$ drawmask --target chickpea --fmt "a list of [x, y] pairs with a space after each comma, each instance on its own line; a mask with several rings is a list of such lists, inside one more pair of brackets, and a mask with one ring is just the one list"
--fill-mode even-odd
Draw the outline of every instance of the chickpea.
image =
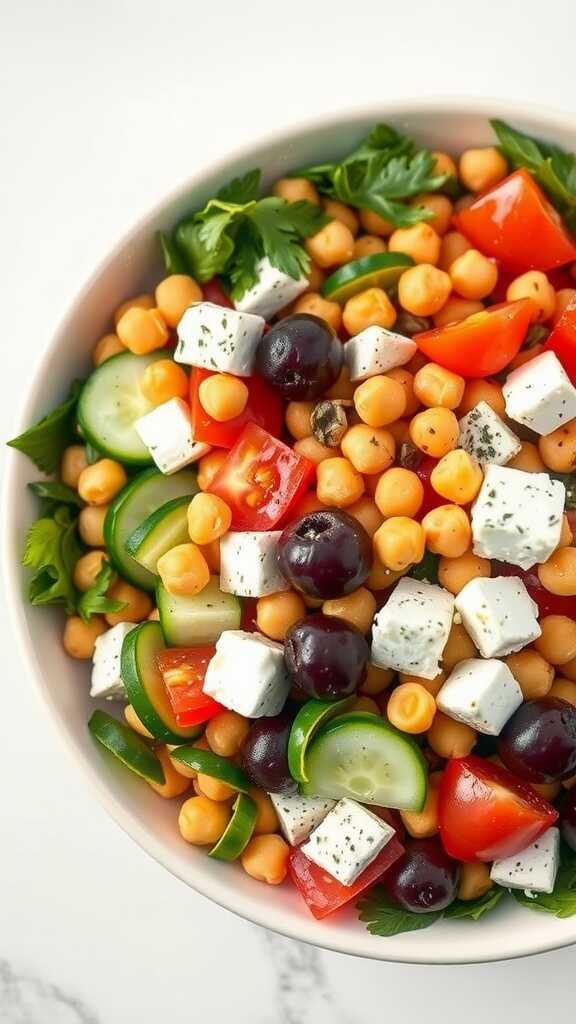
[[576, 681], [576, 658], [562, 665], [562, 676], [570, 680]]
[[347, 366], [343, 366], [336, 381], [328, 391], [326, 391], [324, 397], [328, 399], [352, 400], [355, 391], [356, 385], [350, 381], [349, 371]]
[[469, 250], [473, 248], [471, 244], [459, 231], [449, 231], [441, 238], [440, 256], [438, 262], [439, 268], [448, 272], [453, 262]]
[[348, 226], [338, 220], [332, 220], [311, 237], [307, 238], [304, 244], [308, 254], [321, 269], [337, 266], [351, 261], [354, 253], [354, 235]]
[[458, 899], [465, 901], [472, 901], [480, 898], [486, 894], [494, 885], [490, 876], [490, 865], [483, 863], [462, 863], [458, 892]]
[[107, 505], [127, 483], [127, 476], [122, 464], [108, 458], [103, 458], [84, 469], [80, 474], [78, 481], [78, 492], [81, 498], [90, 505], [98, 506]]
[[[173, 758], [172, 754], [178, 749], [178, 745], [166, 745], [171, 757], [171, 762], [175, 770], [184, 777], [190, 780], [195, 780], [194, 784], [194, 788], [197, 795], [201, 795], [196, 786], [196, 781], [198, 774], [194, 769], [180, 761]], [[210, 747], [204, 734], [191, 744], [193, 747], [202, 750], [209, 750]]]
[[538, 450], [545, 467], [555, 472], [573, 472], [576, 467], [576, 419], [573, 419], [551, 433], [540, 438], [538, 444]]
[[456, 596], [467, 583], [476, 578], [489, 578], [491, 574], [491, 565], [490, 560], [482, 558], [469, 550], [457, 558], [440, 558], [438, 569], [438, 578], [440, 585]]
[[322, 295], [310, 291], [301, 296], [294, 305], [293, 310], [294, 313], [304, 313], [316, 316], [324, 320], [335, 332], [339, 332], [342, 322], [342, 310], [338, 303], [327, 300]]
[[288, 430], [292, 437], [297, 440], [304, 439], [312, 434], [312, 429], [310, 419], [311, 415], [316, 403], [312, 402], [296, 401], [292, 401], [287, 404], [285, 415], [285, 422]]
[[243, 743], [249, 731], [250, 721], [232, 710], [223, 710], [208, 721], [206, 726], [205, 735], [209, 748], [218, 755], [224, 757], [235, 757], [240, 751]]
[[188, 395], [189, 385], [188, 377], [182, 367], [170, 359], [161, 359], [149, 364], [145, 369], [140, 382], [141, 391], [148, 400], [154, 404], [159, 405], [173, 398], [179, 398], [184, 399]]
[[449, 275], [444, 271], [438, 269], [429, 263], [422, 263], [405, 271], [400, 278], [398, 288], [399, 301], [402, 308], [417, 316], [431, 316], [439, 312], [448, 299], [451, 291], [451, 281]]
[[353, 235], [357, 235], [359, 228], [359, 220], [352, 208], [336, 200], [326, 198], [321, 201], [326, 214], [333, 219], [342, 223], [350, 230]]
[[469, 519], [465, 511], [457, 505], [451, 504], [439, 506], [427, 513], [422, 520], [422, 524], [425, 534], [427, 548], [432, 552], [448, 558], [456, 558], [462, 556], [469, 548], [471, 541], [471, 528]]
[[566, 311], [568, 309], [572, 309], [576, 308], [576, 288], [564, 288], [558, 290], [556, 293], [554, 311], [552, 318], [552, 325], [555, 326]]
[[546, 783], [541, 784], [531, 783], [531, 788], [538, 794], [546, 800], [553, 802], [558, 796], [562, 790], [562, 784], [559, 780], [558, 782]]
[[382, 472], [394, 463], [395, 451], [395, 442], [391, 434], [385, 429], [371, 427], [362, 422], [350, 428], [343, 437], [341, 445], [343, 455], [347, 458], [357, 471], [364, 474], [377, 474]]
[[563, 665], [576, 657], [576, 621], [566, 616], [560, 615], [549, 615], [540, 618], [541, 636], [534, 641], [534, 646], [543, 657], [552, 665]]
[[105, 361], [113, 356], [125, 351], [125, 347], [115, 333], [108, 333], [99, 339], [92, 351], [92, 362], [95, 367], [100, 366]]
[[359, 212], [360, 222], [361, 226], [367, 233], [381, 237], [388, 237], [394, 230], [394, 225], [378, 214], [368, 209], [361, 209]]
[[378, 481], [375, 494], [375, 502], [382, 515], [386, 518], [400, 516], [415, 517], [421, 507], [424, 497], [424, 489], [421, 481], [415, 472], [401, 467], [393, 467], [384, 472]]
[[473, 642], [463, 626], [457, 623], [453, 623], [451, 630], [442, 655], [442, 665], [445, 672], [450, 673], [455, 666], [461, 661], [479, 656], [477, 650]]
[[369, 378], [360, 384], [356, 389], [354, 396], [354, 406], [362, 421], [370, 427], [383, 427], [396, 420], [403, 415], [406, 410], [406, 397], [405, 390], [399, 382], [386, 375], [377, 375]]
[[207, 491], [225, 462], [229, 454], [227, 450], [219, 449], [215, 449], [204, 456], [199, 460], [198, 465], [197, 481], [198, 485], [202, 491]]
[[544, 273], [540, 271], [529, 271], [513, 280], [507, 288], [506, 299], [510, 302], [526, 298], [533, 302], [534, 312], [530, 322], [534, 323], [541, 323], [552, 317], [554, 313], [556, 297], [555, 290]]
[[538, 577], [543, 587], [551, 593], [561, 596], [576, 596], [576, 547], [569, 546], [567, 547], [559, 547], [549, 558], [546, 562], [537, 566]]
[[85, 623], [79, 616], [71, 616], [66, 619], [63, 635], [63, 646], [66, 653], [71, 657], [82, 660], [91, 659], [94, 653], [96, 639], [108, 630], [106, 624], [102, 617], [93, 615], [89, 623]]
[[463, 723], [457, 722], [442, 713], [437, 711], [427, 735], [428, 742], [433, 751], [440, 757], [447, 759], [457, 757], [464, 757], [471, 752], [476, 742], [477, 734], [471, 727]]
[[530, 700], [547, 695], [550, 690], [554, 676], [554, 669], [537, 651], [531, 648], [526, 648], [503, 659], [521, 688], [524, 700]]
[[199, 492], [191, 499], [187, 514], [189, 538], [197, 545], [203, 545], [208, 544], [222, 537], [230, 529], [232, 518], [232, 513], [230, 508], [223, 499], [214, 494]]
[[469, 208], [473, 205], [477, 198], [471, 193], [466, 193], [457, 199], [454, 204], [454, 214], [456, 215], [462, 211]]
[[365, 587], [361, 587], [355, 591], [344, 597], [328, 600], [323, 603], [322, 612], [328, 616], [340, 618], [355, 626], [363, 633], [368, 633], [372, 624], [376, 610], [376, 600], [370, 591]]
[[232, 787], [218, 779], [203, 773], [198, 773], [196, 781], [197, 784], [195, 788], [197, 793], [217, 802], [223, 802], [229, 800], [237, 795], [236, 791]]
[[88, 465], [85, 446], [81, 445], [73, 445], [66, 448], [63, 453], [60, 464], [60, 478], [63, 483], [75, 490], [77, 489], [81, 475]]
[[562, 524], [560, 540], [558, 546], [560, 548], [571, 547], [573, 544], [574, 537], [568, 516], [565, 513], [562, 518]]
[[512, 458], [507, 464], [508, 467], [518, 469], [527, 472], [541, 472], [545, 471], [546, 467], [539, 453], [538, 447], [534, 444], [530, 442], [525, 441], [521, 443], [521, 448], [517, 455]]
[[435, 458], [441, 458], [457, 447], [459, 436], [459, 429], [458, 420], [451, 410], [440, 408], [430, 408], [414, 416], [410, 424], [410, 437], [414, 445], [422, 451]]
[[432, 155], [434, 159], [433, 175], [445, 175], [456, 179], [458, 175], [458, 171], [456, 163], [450, 155], [442, 151], [432, 151]]
[[117, 327], [118, 336], [123, 345], [133, 353], [139, 355], [144, 355], [165, 346], [169, 338], [169, 331], [165, 321], [158, 309], [143, 309], [136, 307], [131, 307], [118, 322]]
[[402, 418], [388, 425], [387, 428], [395, 440], [397, 447], [410, 441], [409, 433], [409, 419]]
[[160, 621], [160, 614], [158, 609], [157, 607], [152, 609], [152, 610], [147, 617], [149, 621]]
[[258, 835], [250, 840], [240, 858], [242, 866], [247, 874], [259, 881], [263, 881], [274, 886], [280, 884], [285, 880], [287, 873], [290, 848], [283, 838], [277, 835]]
[[414, 381], [414, 393], [423, 405], [430, 407], [441, 407], [453, 410], [459, 406], [463, 398], [466, 383], [463, 377], [434, 363], [428, 363], [415, 374]]
[[320, 205], [320, 197], [313, 183], [304, 178], [295, 178], [283, 178], [276, 181], [272, 188], [272, 194], [291, 203], [304, 200], [316, 205]]
[[404, 416], [408, 417], [413, 416], [420, 408], [420, 403], [414, 392], [414, 373], [404, 367], [399, 367], [391, 369], [387, 372], [386, 377], [400, 384], [403, 389], [406, 403]]
[[315, 511], [325, 510], [327, 508], [317, 497], [316, 493], [312, 491], [306, 493], [295, 506], [291, 506], [290, 515], [290, 522], [295, 521], [303, 516]]
[[359, 237], [355, 240], [354, 249], [354, 259], [359, 259], [373, 254], [386, 252], [387, 248], [386, 244], [382, 239], [375, 235], [370, 235], [366, 234]]
[[162, 745], [155, 746], [155, 753], [161, 763], [164, 774], [165, 781], [161, 784], [150, 780], [146, 780], [152, 789], [161, 796], [167, 799], [171, 799], [181, 795], [189, 789], [191, 780], [184, 777], [175, 769], [166, 746]]
[[436, 232], [438, 236], [443, 236], [448, 230], [451, 224], [453, 211], [453, 205], [450, 199], [445, 195], [438, 193], [423, 193], [412, 200], [410, 204], [412, 207], [423, 208], [433, 215], [426, 223]]
[[177, 545], [159, 558], [157, 564], [157, 571], [167, 592], [176, 596], [191, 596], [200, 592], [208, 584], [210, 577], [210, 572], [205, 558], [194, 543]]
[[412, 226], [396, 229], [389, 238], [388, 248], [390, 252], [398, 252], [410, 256], [416, 264], [425, 264], [435, 266], [439, 260], [441, 242], [439, 235], [429, 223], [422, 221]]
[[549, 695], [555, 697], [562, 699], [576, 706], [576, 683], [569, 679], [561, 677], [557, 677], [554, 681], [549, 691]]
[[479, 402], [484, 401], [502, 418], [506, 417], [505, 401], [503, 395], [501, 386], [495, 382], [483, 379], [470, 379], [466, 383], [463, 399], [459, 411], [459, 415], [462, 416], [471, 411]]
[[457, 448], [443, 456], [431, 472], [430, 483], [436, 492], [449, 501], [459, 505], [469, 504], [477, 495], [483, 482], [483, 473], [476, 459], [463, 449]]
[[139, 718], [131, 703], [124, 706], [124, 717], [126, 722], [133, 731], [148, 739], [153, 739], [153, 736]]
[[407, 517], [397, 516], [386, 520], [374, 535], [373, 542], [376, 555], [386, 568], [398, 572], [404, 572], [410, 565], [420, 562], [424, 556], [425, 544], [425, 535], [422, 525]]
[[255, 823], [253, 833], [254, 836], [273, 833], [279, 831], [279, 823], [275, 808], [268, 794], [261, 790], [255, 787], [250, 787], [249, 794], [256, 805], [257, 810]]
[[390, 669], [383, 668], [372, 663], [367, 664], [365, 677], [359, 688], [359, 692], [364, 695], [374, 697], [384, 692], [391, 684], [395, 676], [394, 672]]
[[317, 497], [328, 507], [345, 508], [357, 502], [364, 492], [364, 482], [361, 475], [346, 458], [332, 457], [324, 459], [317, 467]]
[[220, 540], [217, 539], [205, 545], [198, 545], [208, 565], [209, 569], [212, 574], [219, 574], [221, 565], [220, 548]]
[[336, 450], [334, 448], [321, 444], [314, 436], [310, 436], [297, 441], [293, 446], [294, 451], [301, 455], [317, 466], [324, 461], [334, 458]]
[[429, 782], [425, 805], [420, 812], [404, 811], [400, 812], [401, 819], [409, 835], [418, 839], [430, 837], [438, 833], [438, 811], [439, 787], [442, 773], [436, 772], [429, 776]]
[[369, 535], [372, 536], [383, 522], [383, 518], [377, 506], [373, 500], [367, 496], [363, 496], [353, 505], [348, 507], [346, 511], [361, 524]]
[[479, 193], [491, 188], [504, 178], [508, 172], [508, 166], [504, 158], [496, 147], [466, 149], [461, 155], [459, 162], [459, 176], [464, 187], [475, 193]]
[[465, 300], [453, 294], [438, 313], [433, 318], [435, 327], [442, 327], [459, 322], [475, 314], [483, 311], [485, 307], [482, 302]]
[[119, 611], [107, 613], [105, 617], [108, 624], [113, 626], [121, 622], [137, 623], [146, 620], [153, 608], [153, 603], [150, 595], [134, 587], [123, 579], [116, 579], [108, 589], [108, 597], [122, 603], [123, 607]]
[[259, 631], [274, 640], [283, 641], [289, 628], [295, 623], [304, 617], [306, 613], [305, 603], [301, 596], [292, 591], [286, 591], [263, 596], [258, 599], [256, 607], [256, 619]]
[[399, 673], [398, 681], [401, 685], [416, 684], [424, 688], [432, 697], [436, 697], [447, 677], [446, 672], [441, 670], [433, 679], [428, 679], [404, 673]]
[[155, 293], [156, 306], [159, 310], [168, 326], [173, 328], [177, 326], [187, 308], [194, 303], [201, 301], [203, 297], [201, 289], [193, 278], [185, 274], [173, 274], [161, 281], [157, 287]]
[[373, 714], [380, 716], [381, 714], [381, 710], [378, 703], [369, 696], [359, 696], [351, 706], [350, 711], [355, 712], [359, 712]]
[[343, 324], [350, 335], [354, 336], [370, 326], [378, 326], [388, 329], [393, 326], [397, 315], [396, 310], [386, 292], [382, 288], [373, 287], [365, 290], [351, 297], [345, 304], [343, 314]]
[[134, 308], [145, 310], [149, 310], [155, 308], [155, 301], [153, 296], [148, 294], [142, 294], [130, 299], [126, 300], [115, 310], [113, 319], [116, 327], [119, 322], [127, 311]]
[[249, 396], [248, 388], [245, 382], [239, 378], [227, 373], [216, 373], [202, 380], [199, 387], [199, 399], [203, 408], [211, 418], [219, 422], [226, 422], [239, 416], [244, 412]]
[[392, 725], [404, 732], [411, 734], [420, 734], [428, 731], [436, 713], [436, 703], [434, 697], [422, 686], [418, 683], [402, 683], [392, 691], [387, 707], [388, 718]]
[[463, 298], [469, 300], [480, 300], [491, 294], [496, 286], [498, 278], [498, 271], [496, 263], [475, 249], [470, 249], [456, 258], [451, 265], [449, 271], [453, 289]]
[[197, 795], [186, 800], [181, 807], [178, 822], [180, 832], [184, 840], [195, 845], [212, 845], [220, 839], [228, 824], [231, 814], [231, 809], [228, 803], [214, 801], [202, 795]]
[[307, 273], [308, 283], [308, 288], [310, 292], [320, 293], [326, 277], [326, 274], [311, 260]]
[[93, 550], [84, 555], [79, 558], [74, 567], [73, 576], [73, 581], [76, 588], [82, 592], [86, 592], [94, 583], [102, 567], [103, 563], [107, 562], [106, 552], [101, 550]]
[[404, 571], [393, 571], [383, 564], [379, 558], [375, 555], [370, 573], [366, 581], [367, 586], [374, 591], [384, 590], [390, 587], [404, 575]]

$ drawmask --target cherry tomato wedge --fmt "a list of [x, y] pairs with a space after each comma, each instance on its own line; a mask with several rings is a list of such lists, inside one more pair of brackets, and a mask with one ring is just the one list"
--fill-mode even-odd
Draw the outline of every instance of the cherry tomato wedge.
[[292, 849], [289, 859], [289, 870], [290, 876], [314, 917], [320, 920], [349, 902], [368, 887], [376, 882], [405, 851], [397, 836], [393, 836], [383, 849], [352, 885], [345, 886], [315, 864], [297, 847]]
[[246, 424], [252, 422], [258, 424], [270, 434], [276, 437], [281, 431], [283, 416], [283, 407], [281, 398], [260, 376], [243, 378], [243, 383], [247, 386], [249, 394], [245, 409], [239, 416], [224, 422], [215, 421], [206, 411], [200, 402], [199, 389], [202, 382], [209, 377], [214, 376], [212, 371], [194, 367], [190, 379], [190, 401], [192, 432], [195, 441], [208, 443], [213, 446], [229, 449], [233, 447]]
[[314, 470], [314, 465], [256, 424], [251, 422], [245, 428], [209, 487], [209, 491], [218, 495], [228, 504], [232, 511], [232, 527], [237, 530], [265, 531], [271, 529], [277, 524], [293, 502], [297, 501], [306, 490]]
[[233, 303], [223, 289], [217, 278], [213, 278], [202, 286], [203, 297], [205, 301], [209, 302], [229, 308], [234, 308]]
[[157, 663], [164, 680], [177, 723], [182, 727], [194, 725], [207, 721], [223, 710], [223, 706], [201, 691], [207, 667], [215, 652], [215, 646], [207, 645], [190, 648], [178, 648], [162, 650], [157, 656]]
[[528, 329], [533, 311], [532, 300], [524, 299], [515, 302], [499, 304], [474, 314], [459, 322], [418, 334], [413, 337], [420, 350], [436, 363], [466, 378], [481, 378], [493, 375], [504, 369], [520, 350]]
[[576, 383], [576, 298], [569, 303], [569, 304], [553, 329], [544, 345], [544, 350], [553, 351], [556, 355], [573, 383]]
[[569, 235], [559, 215], [526, 169], [520, 169], [480, 196], [467, 208], [460, 211], [454, 219], [456, 227], [485, 255], [496, 258], [505, 269], [518, 273], [533, 269], [550, 270], [576, 260], [576, 240]]
[[523, 581], [529, 594], [539, 607], [539, 617], [550, 615], [560, 615], [576, 619], [576, 597], [560, 595], [555, 595], [541, 585], [537, 572], [537, 566], [527, 571], [508, 563], [492, 561], [492, 576], [511, 576], [519, 578]]
[[449, 760], [444, 771], [439, 790], [439, 831], [444, 848], [449, 855], [465, 862], [488, 862], [513, 855], [532, 843], [558, 819], [558, 813], [553, 806], [541, 797], [528, 785], [520, 781], [508, 771], [480, 757], [470, 755], [463, 758]]
[[414, 471], [419, 478], [423, 486], [424, 494], [422, 505], [418, 511], [416, 518], [420, 520], [430, 511], [446, 503], [446, 499], [435, 491], [430, 481], [431, 474], [439, 461], [429, 456], [424, 456], [414, 469]]

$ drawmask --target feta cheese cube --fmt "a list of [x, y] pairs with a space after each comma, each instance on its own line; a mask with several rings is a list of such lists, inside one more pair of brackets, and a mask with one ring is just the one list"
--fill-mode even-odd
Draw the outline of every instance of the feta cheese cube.
[[372, 862], [395, 834], [394, 829], [375, 814], [363, 806], [348, 798], [340, 800], [311, 834], [308, 840], [301, 848], [308, 858], [344, 885], [351, 886]]
[[173, 398], [157, 407], [151, 412], [137, 420], [134, 425], [138, 434], [150, 453], [156, 465], [164, 474], [169, 475], [204, 456], [211, 449], [208, 444], [193, 441], [189, 409], [186, 403], [181, 398]]
[[543, 435], [549, 434], [564, 423], [576, 417], [576, 390], [554, 352], [548, 351], [534, 358], [509, 374], [503, 387], [503, 392], [506, 404], [506, 411], [509, 417], [529, 427], [537, 433]]
[[229, 709], [251, 718], [274, 716], [282, 710], [289, 691], [290, 685], [284, 661], [284, 649], [282, 644], [277, 643], [258, 633], [251, 633], [240, 630], [225, 630], [216, 643], [216, 652], [209, 663], [202, 690]]
[[125, 638], [137, 625], [123, 621], [115, 625], [96, 639], [92, 667], [90, 696], [94, 698], [104, 698], [112, 700], [126, 700], [125, 688], [120, 673], [122, 647]]
[[248, 597], [259, 597], [289, 589], [288, 585], [279, 568], [278, 561], [278, 542], [282, 531], [258, 532], [229, 532], [220, 539], [220, 587], [223, 592]]
[[488, 464], [504, 465], [517, 455], [521, 448], [521, 442], [491, 407], [485, 401], [481, 401], [459, 421], [460, 432], [459, 446], [475, 457], [482, 467]]
[[241, 312], [259, 315], [268, 320], [280, 310], [296, 299], [308, 286], [308, 279], [304, 276], [295, 279], [272, 265], [267, 257], [263, 257], [258, 263], [257, 268], [258, 279], [253, 287], [243, 294], [241, 299], [235, 302], [235, 308]]
[[442, 686], [436, 698], [437, 707], [447, 715], [455, 720], [470, 725], [479, 732], [489, 735], [498, 736], [506, 722], [523, 701], [522, 691], [507, 665], [503, 662], [495, 659], [467, 659], [458, 663]]
[[439, 663], [452, 625], [454, 604], [454, 597], [441, 587], [405, 576], [399, 581], [386, 605], [378, 612], [374, 620], [372, 635], [372, 661], [377, 665], [431, 679], [439, 673]]
[[545, 562], [559, 544], [565, 500], [565, 486], [559, 481], [551, 480], [547, 473], [530, 473], [505, 467], [487, 465], [484, 480], [472, 510], [473, 549], [476, 554], [489, 559], [497, 559], [528, 569], [537, 563]]
[[279, 821], [281, 830], [287, 841], [294, 846], [303, 842], [320, 823], [335, 805], [336, 801], [317, 797], [302, 797], [298, 793], [280, 794], [270, 793], [270, 797], [276, 811]]
[[503, 657], [519, 650], [542, 634], [537, 618], [538, 607], [529, 594], [522, 580], [517, 577], [475, 578], [465, 585], [455, 598], [455, 607], [460, 614], [465, 628], [484, 658]]
[[417, 345], [412, 339], [378, 326], [370, 326], [349, 340], [344, 347], [345, 360], [348, 367], [351, 382], [362, 381], [372, 376], [384, 373], [388, 370], [402, 365], [408, 362], [417, 350]]
[[199, 302], [188, 307], [178, 325], [178, 344], [173, 358], [178, 362], [211, 370], [225, 371], [240, 376], [248, 376], [252, 373], [257, 346], [262, 336], [265, 324], [263, 317], [231, 309], [207, 302]]
[[497, 884], [512, 889], [518, 889], [536, 893], [552, 893], [560, 864], [560, 833], [558, 828], [551, 827], [536, 841], [515, 855], [495, 861], [492, 865], [490, 877]]

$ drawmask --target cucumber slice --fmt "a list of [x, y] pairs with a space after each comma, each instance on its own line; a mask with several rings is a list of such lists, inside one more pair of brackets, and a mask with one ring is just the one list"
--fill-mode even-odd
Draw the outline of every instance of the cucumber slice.
[[323, 727], [310, 746], [306, 760], [306, 773], [309, 780], [300, 788], [303, 795], [338, 799], [349, 797], [360, 802], [404, 810], [421, 811], [425, 803], [427, 788], [427, 771], [425, 759], [415, 742], [395, 729], [386, 721], [376, 715], [351, 713], [333, 720]]
[[252, 835], [257, 815], [257, 807], [254, 801], [244, 793], [240, 793], [233, 806], [233, 812], [229, 822], [220, 839], [210, 851], [208, 855], [213, 858], [228, 861], [234, 861], [241, 855]]
[[169, 696], [156, 660], [157, 654], [165, 648], [161, 625], [156, 621], [147, 621], [140, 624], [125, 637], [121, 655], [121, 676], [125, 686], [128, 699], [139, 718], [155, 738], [165, 743], [181, 744], [188, 740], [195, 739], [203, 730], [203, 726], [193, 726], [185, 729], [178, 725], [171, 706]]
[[188, 647], [212, 643], [218, 639], [223, 631], [240, 629], [241, 622], [241, 602], [236, 596], [219, 591], [219, 576], [212, 576], [208, 584], [199, 594], [189, 597], [176, 596], [169, 594], [160, 582], [157, 587], [156, 598], [163, 632], [168, 645]]
[[166, 356], [166, 352], [156, 351], [144, 356], [138, 356], [129, 352], [121, 353], [107, 360], [91, 373], [81, 393], [77, 410], [77, 416], [83, 435], [92, 446], [104, 454], [129, 465], [145, 465], [152, 462], [150, 454], [136, 432], [134, 425], [136, 420], [156, 408], [143, 394], [140, 387], [140, 381], [145, 368], [151, 363]]
[[195, 470], [186, 469], [167, 477], [154, 467], [142, 472], [123, 489], [109, 507], [104, 524], [104, 537], [110, 559], [115, 569], [126, 579], [139, 588], [151, 591], [155, 588], [157, 577], [146, 568], [140, 565], [126, 550], [125, 545], [134, 532], [154, 511], [172, 499], [186, 497], [189, 501], [198, 489]]
[[197, 772], [217, 779], [238, 790], [243, 793], [248, 793], [250, 786], [248, 778], [239, 766], [233, 762], [210, 751], [187, 745], [182, 745], [171, 753], [172, 759], [180, 761]]
[[191, 496], [184, 496], [167, 502], [151, 514], [130, 536], [124, 545], [125, 551], [149, 572], [157, 574], [157, 563], [159, 558], [173, 547], [189, 541], [187, 518], [187, 512]]
[[288, 764], [290, 772], [295, 781], [304, 783], [308, 781], [306, 773], [305, 759], [308, 748], [314, 736], [326, 722], [348, 710], [357, 698], [353, 696], [334, 702], [311, 700], [302, 705], [295, 718], [292, 725], [288, 745]]
[[327, 278], [322, 287], [322, 294], [330, 300], [345, 303], [349, 298], [370, 287], [378, 287], [388, 291], [394, 290], [399, 278], [406, 269], [414, 265], [412, 258], [402, 253], [376, 253], [345, 264]]
[[162, 785], [166, 781], [162, 765], [157, 757], [145, 742], [127, 726], [103, 711], [95, 710], [88, 721], [88, 728], [92, 736], [96, 740], [134, 773], [145, 779]]

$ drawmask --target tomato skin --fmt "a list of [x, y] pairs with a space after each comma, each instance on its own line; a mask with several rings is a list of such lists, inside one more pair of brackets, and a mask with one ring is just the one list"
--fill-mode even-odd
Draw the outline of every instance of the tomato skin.
[[234, 308], [233, 303], [223, 289], [217, 277], [203, 284], [202, 289], [204, 301], [209, 302], [229, 308]]
[[492, 561], [492, 576], [512, 576], [521, 579], [531, 597], [539, 607], [539, 617], [550, 615], [560, 615], [576, 619], [576, 597], [571, 596], [555, 595], [541, 585], [537, 572], [537, 566], [529, 570], [524, 570], [517, 566], [507, 563]]
[[165, 683], [176, 720], [180, 726], [185, 727], [206, 722], [222, 711], [223, 706], [203, 692], [202, 688], [207, 667], [216, 650], [214, 645], [205, 645], [191, 648], [170, 648], [160, 652], [157, 656], [157, 663]]
[[467, 237], [472, 244], [487, 256], [496, 258], [505, 269], [517, 274], [533, 269], [552, 270], [576, 259], [576, 240], [569, 235], [559, 215], [526, 169], [520, 169], [480, 196], [467, 208], [460, 211], [454, 219], [457, 229]]
[[314, 917], [321, 919], [332, 913], [352, 900], [369, 886], [375, 883], [404, 853], [404, 848], [397, 837], [393, 836], [380, 853], [351, 886], [345, 886], [315, 864], [298, 847], [292, 848], [289, 859], [289, 870], [290, 876]]
[[519, 352], [527, 332], [533, 312], [532, 300], [523, 299], [515, 302], [495, 305], [460, 322], [428, 331], [415, 335], [413, 340], [418, 344], [419, 349], [433, 361], [466, 378], [482, 378], [494, 375], [504, 369]]
[[195, 441], [204, 442], [214, 446], [229, 449], [233, 447], [245, 426], [251, 422], [256, 423], [274, 437], [279, 436], [282, 427], [283, 415], [282, 401], [276, 392], [259, 375], [241, 379], [250, 391], [245, 409], [239, 416], [224, 422], [215, 421], [204, 409], [199, 399], [199, 389], [202, 381], [214, 375], [214, 371], [193, 367], [190, 378], [190, 401], [192, 432]]
[[415, 517], [421, 521], [428, 512], [446, 503], [446, 499], [435, 491], [430, 481], [431, 475], [439, 460], [429, 456], [424, 456], [419, 464], [415, 467], [414, 471], [422, 483], [424, 492], [423, 502]]
[[573, 383], [576, 383], [576, 298], [567, 307], [544, 344], [544, 351], [551, 351], [555, 353]]
[[439, 832], [444, 847], [448, 855], [465, 862], [489, 862], [516, 854], [538, 839], [558, 818], [558, 813], [554, 807], [541, 797], [528, 785], [520, 781], [508, 771], [480, 757], [470, 755], [463, 758], [449, 760], [442, 776], [439, 793]]

